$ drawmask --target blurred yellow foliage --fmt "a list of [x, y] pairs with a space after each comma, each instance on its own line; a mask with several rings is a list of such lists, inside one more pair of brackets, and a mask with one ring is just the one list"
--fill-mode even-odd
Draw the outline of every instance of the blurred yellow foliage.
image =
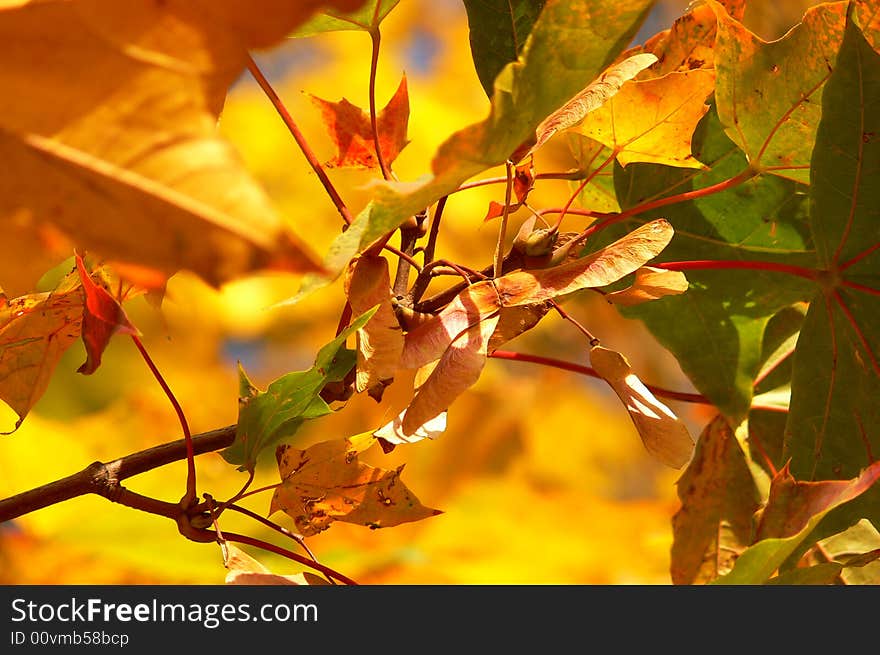
[[[363, 456], [368, 463], [388, 469], [406, 462], [403, 478], [424, 504], [444, 510], [441, 516], [380, 531], [340, 524], [308, 541], [322, 562], [363, 583], [669, 583], [670, 518], [677, 508], [674, 483], [679, 473], [655, 463], [645, 451], [622, 406], [601, 381], [531, 365], [490, 359], [479, 382], [450, 408], [448, 431], [438, 439], [395, 449], [389, 456], [374, 448]], [[161, 314], [139, 298], [126, 309], [185, 410], [194, 433], [236, 422], [238, 358], [261, 388], [280, 374], [309, 367], [318, 348], [332, 338], [344, 298], [339, 282], [292, 307], [269, 308], [297, 291], [298, 278], [266, 275], [228, 284], [217, 292], [186, 273], [171, 278]], [[79, 471], [95, 460], [104, 461], [180, 437], [180, 428], [169, 404], [128, 340], [118, 336], [109, 346], [102, 369], [88, 379], [72, 373], [84, 357], [77, 347], [65, 356], [47, 393], [17, 433], [0, 439], [0, 498]], [[172, 522], [86, 495], [33, 513], [0, 528], [0, 583], [222, 583], [226, 574], [219, 547], [182, 539]], [[406, 71], [412, 108], [408, 144], [394, 165], [404, 181], [425, 174], [436, 147], [453, 131], [483, 118], [489, 106], [470, 61], [467, 24], [460, 2], [402, 2], [385, 21], [376, 100], [382, 107]], [[249, 77], [240, 79], [228, 98], [219, 124], [286, 219], [320, 253], [340, 231], [339, 216], [265, 97]], [[363, 33], [346, 32], [287, 42], [257, 58], [323, 162], [334, 150], [305, 92], [366, 107], [370, 39]], [[625, 352], [643, 380], [686, 391], [688, 384], [675, 363], [636, 322], [626, 321], [598, 297], [582, 297], [570, 309], [611, 347]], [[437, 252], [477, 269], [487, 264], [496, 236], [496, 224], [480, 225], [489, 201], [503, 199], [503, 186], [493, 185], [454, 195], [447, 206]], [[296, 437], [296, 447], [377, 428], [399, 413], [411, 397], [411, 380], [404, 375], [389, 389], [381, 405], [360, 394], [342, 411], [306, 425]], [[581, 335], [550, 315], [539, 328], [509, 346], [587, 364], [588, 348]], [[199, 489], [221, 499], [235, 493], [246, 478], [214, 453], [197, 458]], [[131, 489], [175, 502], [184, 492], [184, 461], [128, 480]], [[333, 169], [332, 178], [355, 213], [367, 203], [372, 172]], [[273, 540], [277, 535], [241, 516], [227, 512], [219, 527]], [[573, 164], [561, 141], [541, 153], [537, 170], [563, 170]], [[567, 182], [546, 182], [535, 189], [534, 203], [560, 204], [568, 195]], [[279, 481], [270, 452], [258, 467], [253, 489]], [[289, 561], [259, 553], [258, 558], [278, 574], [298, 571]], [[696, 435], [705, 419], [698, 409], [675, 404]], [[251, 496], [242, 504], [265, 515], [271, 494]], [[15, 416], [1, 409], [2, 430], [12, 425]], [[290, 527], [288, 516], [272, 517]]]

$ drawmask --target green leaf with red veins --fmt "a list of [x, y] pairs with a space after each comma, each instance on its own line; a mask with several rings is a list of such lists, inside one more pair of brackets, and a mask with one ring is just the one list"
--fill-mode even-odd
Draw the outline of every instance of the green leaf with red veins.
[[765, 42], [731, 17], [718, 3], [708, 0], [718, 19], [715, 59], [717, 77], [715, 97], [720, 118], [728, 135], [746, 154], [752, 166], [801, 182], [810, 180], [810, 159], [820, 118], [824, 86], [833, 70], [843, 36], [847, 2], [821, 4], [808, 10], [800, 24], [778, 41]]

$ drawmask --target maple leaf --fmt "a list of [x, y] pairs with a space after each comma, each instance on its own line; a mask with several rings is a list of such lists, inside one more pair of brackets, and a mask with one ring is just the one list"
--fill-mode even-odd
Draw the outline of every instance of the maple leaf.
[[[717, 24], [715, 12], [705, 4], [700, 4], [676, 19], [671, 27], [656, 34], [650, 38], [641, 46], [637, 46], [624, 53], [630, 55], [641, 52], [654, 53], [658, 58], [658, 62], [638, 75], [637, 79], [648, 79], [660, 77], [675, 71], [685, 71], [705, 68], [710, 69], [714, 67], [714, 48]], [[742, 18], [743, 2], [723, 2], [730, 14], [738, 20]]]
[[9, 301], [0, 293], [0, 396], [19, 416], [13, 431], [19, 427], [30, 410], [46, 390], [53, 371], [65, 350], [79, 338], [83, 321], [84, 297], [80, 279], [76, 273], [71, 273], [64, 278], [52, 292], [27, 295]]
[[593, 368], [613, 389], [625, 406], [638, 432], [647, 451], [663, 463], [674, 468], [680, 468], [690, 460], [694, 450], [694, 441], [683, 422], [665, 405], [656, 398], [633, 372], [629, 362], [622, 354], [596, 345], [590, 349], [590, 360]]
[[[185, 268], [216, 285], [259, 268], [301, 272], [321, 270], [321, 264], [272, 207], [267, 196], [247, 174], [236, 152], [218, 135], [216, 122], [227, 89], [248, 62], [248, 49], [270, 46], [326, 3], [315, 1], [256, 0], [246, 3], [236, 0], [155, 2], [143, 0], [125, 2], [72, 0], [5, 4], [0, 10], [0, 55], [5, 63], [0, 71], [0, 155], [11, 174], [0, 175], [0, 229], [13, 227], [31, 241], [52, 231], [82, 249], [99, 253], [106, 260], [135, 264], [170, 275]], [[38, 272], [29, 267], [19, 270], [0, 257], [0, 278], [8, 288], [32, 288]], [[359, 0], [334, 0], [331, 5], [351, 10], [362, 4]], [[71, 250], [65, 242], [53, 261], [60, 261]]]
[[719, 116], [728, 136], [748, 155], [750, 166], [766, 169], [773, 174], [808, 183], [810, 164], [818, 124], [822, 114], [821, 101], [825, 84], [830, 74], [843, 38], [847, 2], [823, 3], [808, 10], [800, 23], [778, 40], [766, 43], [733, 18], [714, 0], [707, 0], [707, 5], [715, 11], [718, 21], [715, 55], [717, 77], [715, 97]]
[[614, 151], [620, 164], [625, 166], [632, 162], [649, 162], [689, 168], [702, 168], [703, 164], [693, 157], [691, 146], [691, 140], [697, 125], [709, 108], [705, 102], [714, 90], [715, 74], [712, 70], [699, 69], [691, 71], [672, 72], [662, 77], [648, 80], [633, 80], [626, 84], [606, 103], [588, 115], [577, 129], [579, 133], [603, 144]]
[[320, 442], [303, 451], [284, 444], [276, 448], [276, 457], [282, 481], [273, 494], [269, 514], [282, 511], [291, 516], [298, 531], [304, 536], [313, 536], [328, 528], [335, 520], [376, 528], [389, 527], [438, 515], [441, 511], [424, 507], [400, 479], [402, 466], [392, 470], [379, 469], [358, 461], [359, 454], [375, 442], [369, 432], [354, 438]]
[[874, 462], [855, 478], [848, 480], [827, 480], [812, 482], [796, 480], [791, 474], [787, 464], [772, 480], [768, 502], [761, 516], [758, 531], [760, 539], [740, 555], [731, 571], [717, 580], [715, 584], [762, 584], [799, 548], [810, 544], [814, 529], [829, 512], [857, 498], [869, 490], [880, 478], [880, 462]]
[[628, 287], [619, 291], [606, 294], [605, 299], [614, 304], [630, 306], [654, 300], [670, 295], [677, 295], [685, 292], [688, 288], [688, 282], [684, 274], [679, 271], [673, 271], [647, 266], [643, 266], [636, 271], [633, 283]]
[[318, 14], [291, 33], [290, 37], [305, 37], [332, 31], [362, 31], [371, 32], [377, 29], [380, 24], [397, 5], [400, 0], [366, 0], [357, 10], [340, 12], [330, 10], [324, 11]]
[[650, 53], [639, 53], [609, 67], [602, 74], [559, 109], [555, 111], [539, 124], [535, 132], [535, 143], [527, 148], [524, 153], [516, 152], [510, 157], [514, 161], [519, 161], [539, 148], [555, 134], [577, 125], [590, 113], [596, 110], [618, 93], [622, 86], [640, 72], [657, 61], [657, 57]]
[[[379, 164], [371, 122], [370, 115], [344, 98], [338, 102], [331, 102], [311, 95], [312, 101], [319, 107], [322, 117], [337, 151], [337, 155], [324, 164], [329, 167], [348, 167], [377, 168]], [[407, 143], [407, 129], [409, 114], [409, 105], [406, 78], [404, 74], [397, 90], [388, 103], [377, 115], [376, 120], [379, 144], [384, 161], [389, 165], [393, 162]]]
[[140, 331], [131, 323], [120, 303], [110, 295], [106, 288], [97, 284], [86, 270], [82, 257], [76, 254], [76, 267], [86, 300], [84, 308], [81, 332], [87, 355], [86, 361], [79, 367], [78, 372], [87, 375], [94, 373], [100, 365], [102, 354], [112, 336], [117, 333], [140, 336]]
[[357, 332], [357, 363], [356, 388], [358, 392], [368, 391], [370, 396], [380, 401], [386, 387], [392, 382], [399, 363], [404, 344], [404, 338], [392, 305], [392, 294], [387, 260], [382, 257], [362, 255], [350, 264], [345, 282], [345, 290], [354, 315], [358, 316], [378, 305], [375, 315]]
[[327, 384], [342, 380], [355, 364], [355, 355], [344, 346], [348, 337], [363, 326], [375, 314], [375, 308], [357, 318], [331, 341], [320, 349], [311, 368], [305, 371], [294, 371], [280, 377], [271, 383], [264, 392], [258, 389], [249, 379], [243, 369], [239, 365], [239, 414], [235, 442], [220, 453], [227, 462], [239, 465], [239, 470], [253, 471], [260, 452], [283, 438], [293, 436], [304, 421], [321, 417], [331, 413], [330, 407], [319, 395]]
[[681, 506], [672, 519], [674, 539], [671, 551], [671, 576], [673, 584], [689, 584], [709, 582], [730, 571], [736, 559], [752, 541], [752, 517], [759, 508], [760, 497], [744, 453], [733, 431], [724, 417], [719, 415], [710, 422], [699, 437], [693, 459], [676, 484]]
[[652, 6], [652, 0], [620, 0], [614, 3], [597, 4], [591, 0], [547, 2], [529, 33], [529, 47], [523, 49], [522, 57], [504, 67], [497, 76], [488, 117], [455, 133], [439, 147], [431, 163], [432, 175], [413, 182], [382, 182], [375, 185], [374, 199], [357, 217], [348, 231], [334, 242], [333, 249], [338, 253], [347, 253], [346, 261], [423, 209], [456, 190], [466, 180], [494, 166], [504, 164], [524, 142], [534, 137], [537, 126], [604, 70], [634, 34]]

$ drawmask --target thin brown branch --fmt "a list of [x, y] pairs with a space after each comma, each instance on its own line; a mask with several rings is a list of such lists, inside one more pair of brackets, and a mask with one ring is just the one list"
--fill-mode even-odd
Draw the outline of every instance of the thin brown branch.
[[[181, 439], [122, 457], [107, 463], [94, 462], [80, 472], [5, 499], [0, 500], [0, 524], [40, 509], [86, 494], [96, 494], [141, 510], [172, 518], [182, 513], [179, 503], [167, 503], [144, 497], [124, 489], [119, 484], [122, 480], [187, 458], [187, 448], [185, 440]], [[236, 426], [231, 425], [192, 437], [193, 454], [197, 455], [216, 451], [231, 445], [235, 438]]]
[[346, 225], [350, 225], [354, 220], [353, 216], [329, 178], [314, 152], [306, 141], [305, 137], [279, 97], [252, 58], [248, 55], [248, 69], [276, 110], [300, 148], [307, 160], [318, 177]]

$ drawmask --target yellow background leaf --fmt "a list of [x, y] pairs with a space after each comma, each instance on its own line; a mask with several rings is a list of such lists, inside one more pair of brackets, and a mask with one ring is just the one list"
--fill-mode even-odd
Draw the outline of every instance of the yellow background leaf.
[[44, 392], [59, 360], [65, 351], [80, 335], [85, 301], [79, 279], [75, 272], [65, 278], [52, 293], [34, 294], [0, 302], [0, 398], [18, 413], [17, 427]]
[[[116, 260], [143, 265], [170, 274], [185, 267], [215, 285], [259, 268], [305, 271], [318, 269], [317, 259], [272, 207], [266, 194], [247, 173], [234, 149], [216, 133], [216, 119], [227, 88], [247, 64], [247, 48], [267, 46], [310, 15], [320, 2], [290, 3], [279, 0], [157, 3], [139, 0], [123, 3], [101, 0], [74, 0], [70, 2], [37, 2], [0, 10], [0, 38], [4, 63], [0, 76], [0, 155], [11, 173], [0, 177], [0, 227], [40, 234], [48, 226], [69, 237], [77, 245]], [[21, 289], [34, 285], [33, 270], [17, 270], [0, 260], [0, 284]]]

